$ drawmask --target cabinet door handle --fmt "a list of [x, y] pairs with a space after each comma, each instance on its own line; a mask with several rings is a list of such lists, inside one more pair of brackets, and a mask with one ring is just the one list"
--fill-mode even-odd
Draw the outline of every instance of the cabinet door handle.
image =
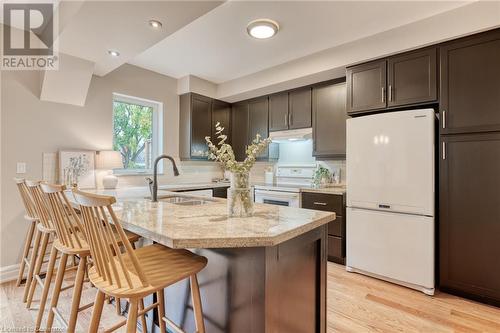
[[326, 206], [327, 204], [328, 203], [322, 202], [313, 202], [314, 205]]
[[446, 144], [443, 140], [442, 145], [442, 159], [445, 160], [446, 160]]
[[288, 115], [289, 119], [289, 124], [290, 126], [293, 125], [293, 113], [291, 112], [290, 111]]
[[443, 110], [442, 113], [442, 128], [445, 129], [446, 127], [446, 110]]
[[288, 114], [285, 114], [285, 127], [288, 127]]
[[388, 89], [389, 101], [392, 101], [392, 85], [389, 85]]
[[382, 97], [381, 95], [382, 99], [382, 103], [385, 103], [385, 87], [382, 87], [381, 91], [382, 89]]

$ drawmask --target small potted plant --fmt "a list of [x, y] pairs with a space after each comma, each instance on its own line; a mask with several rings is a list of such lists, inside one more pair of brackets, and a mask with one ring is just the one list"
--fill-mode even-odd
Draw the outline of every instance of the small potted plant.
[[227, 136], [223, 134], [224, 129], [219, 122], [215, 125], [217, 139], [221, 140], [215, 145], [209, 137], [205, 137], [209, 150], [208, 158], [220, 163], [223, 169], [229, 171], [231, 175], [230, 178], [231, 184], [227, 195], [228, 211], [228, 215], [232, 217], [238, 216], [240, 217], [251, 216], [253, 212], [253, 197], [249, 181], [249, 174], [251, 169], [255, 163], [258, 155], [270, 144], [271, 140], [268, 138], [264, 139], [258, 134], [246, 150], [246, 157], [244, 161], [240, 162], [236, 161], [233, 149], [230, 144], [226, 144]]
[[329, 169], [321, 165], [318, 165], [313, 175], [313, 185], [318, 188], [324, 186], [332, 181], [332, 174]]

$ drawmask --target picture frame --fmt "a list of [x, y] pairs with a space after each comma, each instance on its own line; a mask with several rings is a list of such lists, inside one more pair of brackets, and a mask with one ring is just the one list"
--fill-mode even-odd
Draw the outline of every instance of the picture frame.
[[95, 172], [96, 151], [86, 150], [61, 150], [58, 155], [59, 163], [59, 183], [71, 186], [75, 185], [81, 189], [92, 189], [96, 188], [96, 170]]

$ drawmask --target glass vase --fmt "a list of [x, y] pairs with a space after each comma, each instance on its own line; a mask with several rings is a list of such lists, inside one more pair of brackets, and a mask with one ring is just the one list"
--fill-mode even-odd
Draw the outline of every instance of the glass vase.
[[232, 172], [230, 177], [231, 183], [230, 187], [227, 192], [227, 205], [228, 215], [231, 217], [247, 217], [253, 215], [253, 206], [254, 202], [253, 197], [253, 192], [250, 187], [249, 178], [249, 172]]

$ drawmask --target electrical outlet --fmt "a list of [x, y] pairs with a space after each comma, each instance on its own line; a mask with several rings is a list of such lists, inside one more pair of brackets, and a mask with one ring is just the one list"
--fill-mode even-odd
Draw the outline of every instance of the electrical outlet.
[[18, 162], [17, 164], [16, 173], [19, 174], [25, 174], [26, 172], [26, 163], [24, 162]]

